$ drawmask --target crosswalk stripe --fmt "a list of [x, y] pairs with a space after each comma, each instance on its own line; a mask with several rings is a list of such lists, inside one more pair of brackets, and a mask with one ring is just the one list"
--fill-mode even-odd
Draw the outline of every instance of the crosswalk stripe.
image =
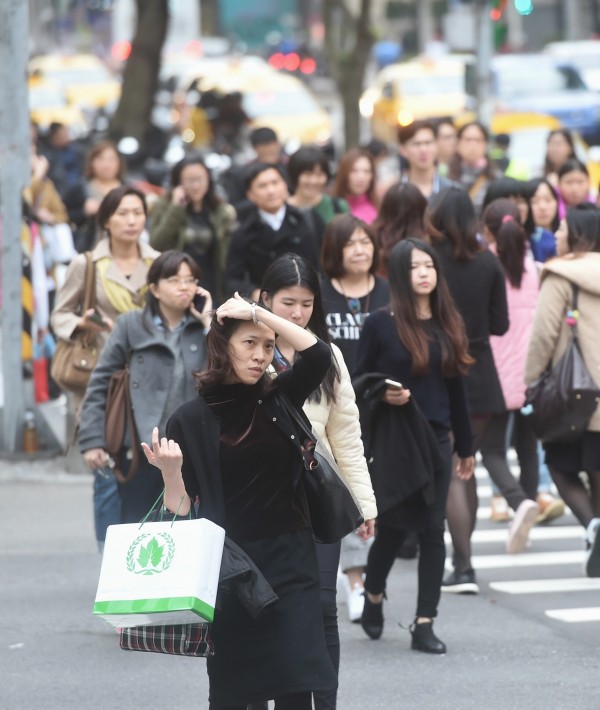
[[[583, 564], [585, 557], [585, 553], [582, 549], [581, 551], [567, 551], [549, 552], [510, 554], [488, 555], [476, 556], [472, 558], [472, 566], [476, 570], [517, 567], [521, 567], [570, 564]], [[446, 569], [452, 570], [451, 556], [447, 558]]]
[[[577, 525], [573, 526], [567, 526], [561, 525], [552, 527], [536, 527], [532, 528], [529, 535], [529, 539], [538, 541], [543, 540], [575, 539], [583, 541], [584, 535], [583, 527]], [[507, 536], [508, 524], [503, 525], [499, 524], [498, 529], [475, 530], [471, 539], [472, 543], [489, 543], [504, 542]], [[448, 532], [445, 535], [445, 541], [451, 544], [451, 538]]]
[[525, 580], [520, 580], [500, 582], [491, 582], [489, 586], [492, 590], [515, 595], [545, 593], [572, 592], [595, 590], [600, 590], [600, 579], [591, 579], [583, 577], [581, 578], [545, 579]]
[[545, 614], [551, 618], [568, 623], [575, 623], [595, 621], [600, 621], [600, 607], [588, 607], [586, 608], [574, 608], [568, 609], [546, 610]]

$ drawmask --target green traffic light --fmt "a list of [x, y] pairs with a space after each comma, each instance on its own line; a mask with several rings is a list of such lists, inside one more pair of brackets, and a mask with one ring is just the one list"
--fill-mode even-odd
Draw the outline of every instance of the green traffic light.
[[517, 12], [522, 15], [528, 15], [532, 13], [534, 8], [533, 5], [533, 0], [514, 0], [514, 5]]

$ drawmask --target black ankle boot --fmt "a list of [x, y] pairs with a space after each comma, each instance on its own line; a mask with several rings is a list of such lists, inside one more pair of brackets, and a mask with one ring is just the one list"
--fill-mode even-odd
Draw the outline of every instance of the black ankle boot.
[[411, 649], [429, 653], [438, 654], [442, 654], [446, 653], [446, 645], [440, 639], [436, 637], [433, 631], [433, 621], [417, 624], [416, 620], [410, 629], [412, 637]]
[[379, 603], [374, 603], [369, 600], [366, 590], [364, 596], [364, 606], [361, 621], [361, 625], [366, 634], [373, 640], [379, 639], [383, 630], [384, 621], [382, 612], [383, 600]]

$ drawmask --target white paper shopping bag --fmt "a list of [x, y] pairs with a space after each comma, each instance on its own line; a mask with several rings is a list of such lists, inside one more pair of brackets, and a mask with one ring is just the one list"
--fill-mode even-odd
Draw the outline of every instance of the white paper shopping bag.
[[151, 625], [197, 623], [203, 620], [212, 622], [217, 591], [225, 533], [222, 528], [206, 519], [108, 526], [97, 592], [93, 612], [114, 626], [122, 628]]

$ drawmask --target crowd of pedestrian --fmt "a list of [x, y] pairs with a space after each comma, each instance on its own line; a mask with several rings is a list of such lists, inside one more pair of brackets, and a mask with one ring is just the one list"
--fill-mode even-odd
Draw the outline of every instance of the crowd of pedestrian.
[[[43, 147], [32, 132], [31, 184], [24, 196], [23, 217], [45, 258], [34, 265], [46, 277], [36, 296], [37, 337], [71, 341], [85, 335], [99, 357], [87, 384], [66, 393], [77, 415], [79, 447], [92, 474], [96, 539], [102, 551], [108, 525], [139, 521], [164, 488], [164, 506], [176, 514], [211, 518], [254, 562], [280, 598], [258, 624], [235, 599], [224, 594], [213, 625], [217, 655], [208, 661], [212, 710], [261, 709], [273, 698], [279, 710], [335, 709], [340, 655], [336, 590], [342, 588], [349, 618], [375, 640], [383, 635], [387, 577], [398, 555], [418, 556], [418, 593], [411, 632], [413, 650], [445, 654], [448, 646], [432, 630], [442, 592], [476, 594], [480, 590], [470, 551], [479, 508], [474, 458], [478, 452], [493, 484], [492, 520], [507, 523], [506, 550], [515, 555], [527, 548], [531, 527], [562, 515], [567, 505], [581, 524], [587, 550], [585, 574], [600, 578], [600, 405], [578, 436], [558, 441], [534, 429], [526, 391], [562, 359], [574, 331], [587, 368], [600, 387], [600, 213], [586, 165], [577, 158], [571, 134], [562, 129], [549, 133], [543, 174], [516, 179], [510, 154], [492, 157], [487, 129], [476, 121], [458, 128], [448, 119], [437, 123], [418, 121], [400, 130], [396, 153], [353, 146], [335, 162], [316, 145], [304, 146], [286, 157], [273, 130], [259, 127], [250, 135], [256, 158], [215, 178], [202, 156], [193, 152], [174, 166], [163, 194], [150, 200], [127, 175], [124, 162], [113, 142], [99, 141], [83, 157], [59, 125], [53, 126]], [[314, 543], [299, 480], [304, 453], [286, 405], [298, 409], [333, 456], [362, 511], [365, 524], [335, 544]], [[134, 420], [126, 424], [120, 451], [108, 451], [106, 423], [111, 377], [126, 368]], [[446, 519], [452, 542], [452, 570], [444, 579]], [[64, 226], [72, 235], [71, 247], [55, 257]], [[88, 269], [93, 275], [94, 306], [85, 310]], [[514, 447], [519, 474], [508, 462]]]

